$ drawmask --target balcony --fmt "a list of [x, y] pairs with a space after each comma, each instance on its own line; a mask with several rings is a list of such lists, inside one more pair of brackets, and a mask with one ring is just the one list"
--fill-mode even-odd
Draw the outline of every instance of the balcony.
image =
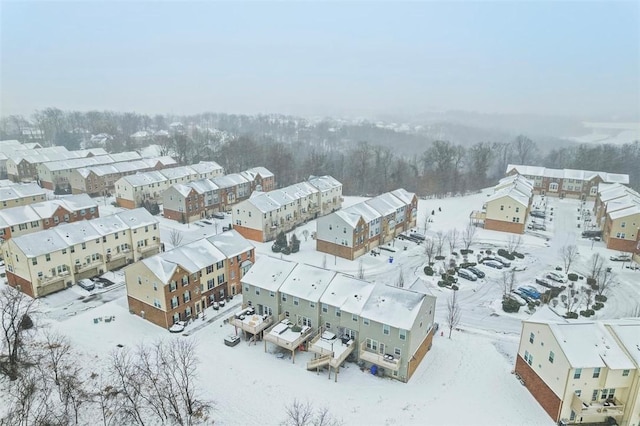
[[155, 251], [159, 251], [159, 246], [157, 245], [149, 245], [145, 246], [140, 246], [136, 248], [136, 251], [141, 254], [154, 250]]
[[574, 394], [572, 399], [571, 406], [572, 410], [578, 414], [578, 416], [582, 415], [597, 416], [602, 416], [603, 420], [610, 416], [615, 417], [624, 415], [625, 406], [621, 401], [616, 398], [611, 399], [587, 402], [582, 401], [578, 396]]
[[51, 276], [45, 275], [41, 277], [38, 278], [38, 283], [40, 286], [44, 286], [55, 282], [60, 280], [64, 280], [64, 279], [71, 274], [68, 270], [63, 272], [56, 275]]
[[372, 351], [366, 347], [366, 340], [360, 344], [360, 351], [359, 358], [363, 360], [392, 371], [398, 371], [400, 367], [400, 359], [390, 355], [391, 354], [382, 354]]
[[229, 323], [234, 326], [254, 335], [256, 335], [273, 324], [274, 320], [273, 315], [256, 315], [255, 310], [251, 313], [252, 308], [248, 308], [237, 313], [230, 318]]
[[85, 271], [86, 270], [97, 267], [102, 263], [101, 259], [96, 259], [98, 260], [94, 260], [87, 263], [77, 264], [74, 265], [74, 270], [76, 273]]

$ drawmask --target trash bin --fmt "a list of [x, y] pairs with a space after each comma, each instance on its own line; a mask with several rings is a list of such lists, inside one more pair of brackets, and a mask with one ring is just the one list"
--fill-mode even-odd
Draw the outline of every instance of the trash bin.
[[393, 263], [394, 258], [391, 256], [389, 258], [389, 263]]

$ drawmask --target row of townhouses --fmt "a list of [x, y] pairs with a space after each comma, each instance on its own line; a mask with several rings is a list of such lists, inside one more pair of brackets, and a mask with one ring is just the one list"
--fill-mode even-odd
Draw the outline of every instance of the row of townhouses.
[[322, 252], [352, 260], [364, 254], [377, 246], [390, 242], [399, 234], [416, 226], [418, 207], [418, 201], [416, 195], [401, 188], [378, 196], [319, 218], [317, 222], [316, 241], [316, 250]]
[[69, 186], [70, 177], [73, 171], [82, 168], [93, 166], [112, 164], [142, 159], [140, 155], [134, 151], [102, 155], [95, 155], [84, 158], [77, 158], [46, 162], [38, 164], [36, 168], [37, 172], [37, 177], [42, 187], [53, 190], [58, 186], [65, 187]]
[[39, 149], [43, 147], [38, 143], [22, 143], [17, 140], [2, 140], [0, 143], [0, 179], [3, 179], [7, 177], [7, 161], [10, 155], [15, 154], [21, 151], [26, 151], [30, 150]]
[[505, 177], [496, 185], [484, 204], [481, 211], [473, 211], [470, 215], [472, 222], [482, 226], [486, 229], [521, 234], [525, 233], [525, 226], [533, 201], [533, 182], [518, 174]]
[[598, 185], [604, 183], [618, 183], [627, 185], [630, 177], [626, 174], [617, 174], [604, 172], [568, 169], [553, 169], [536, 166], [515, 165], [509, 164], [506, 170], [506, 175], [512, 175], [517, 174], [522, 175], [533, 182], [533, 189], [535, 194], [555, 196], [562, 198], [575, 198], [585, 200], [594, 200], [598, 191]]
[[0, 187], [0, 210], [15, 207], [22, 206], [47, 200], [47, 191], [35, 183], [26, 183], [24, 184], [18, 184]]
[[295, 184], [287, 187], [266, 192], [256, 191], [247, 199], [238, 203], [232, 210], [233, 227], [248, 239], [261, 242], [273, 240], [281, 231], [288, 232], [301, 224], [340, 209], [343, 201], [342, 192], [342, 184], [331, 176], [311, 177], [308, 181]]
[[635, 254], [636, 261], [640, 261], [640, 193], [626, 186], [619, 184], [600, 184], [593, 211], [597, 226], [603, 231], [603, 236], [608, 248]]
[[69, 151], [64, 147], [60, 146], [49, 147], [30, 150], [23, 150], [13, 153], [7, 154], [6, 166], [8, 178], [16, 182], [33, 181], [38, 179], [38, 166], [43, 163], [65, 160], [107, 155], [107, 152], [101, 148], [95, 148], [83, 150]]
[[12, 238], [2, 246], [6, 267], [8, 283], [33, 297], [40, 297], [73, 285], [80, 279], [94, 277], [108, 271], [157, 253], [161, 250], [160, 233], [158, 220], [144, 209], [140, 208], [100, 218], [72, 223], [65, 223], [53, 228]]
[[240, 280], [255, 261], [255, 253], [254, 246], [235, 231], [231, 230], [217, 235], [196, 241], [142, 260], [127, 267], [125, 273], [129, 308], [131, 312], [144, 318], [159, 326], [167, 328], [177, 322], [197, 317], [205, 309], [218, 302], [241, 292]]
[[163, 192], [172, 185], [177, 184], [183, 184], [202, 179], [208, 179], [220, 176], [224, 173], [223, 168], [215, 162], [211, 161], [205, 161], [188, 166], [174, 167], [160, 170], [134, 174], [121, 177], [115, 183], [115, 189], [116, 201], [119, 206], [130, 209], [136, 208], [141, 206], [143, 202], [161, 202]]
[[63, 196], [56, 199], [15, 207], [0, 210], [0, 237], [2, 242], [11, 238], [48, 229], [63, 223], [70, 223], [82, 220], [94, 219], [99, 217], [99, 207], [86, 193], [77, 195]]
[[79, 168], [72, 170], [69, 176], [69, 183], [73, 194], [84, 193], [94, 196], [104, 195], [113, 193], [115, 189], [115, 182], [122, 177], [138, 173], [178, 166], [178, 163], [171, 157], [163, 156], [164, 157], [141, 158], [143, 159], [102, 165]]
[[226, 212], [235, 204], [247, 199], [255, 191], [269, 191], [275, 188], [275, 175], [263, 167], [256, 167], [242, 172], [220, 176], [209, 179], [203, 179], [183, 184], [175, 184], [171, 186], [162, 194], [163, 211], [164, 217], [185, 223], [204, 218], [216, 212]]
[[[291, 350], [295, 360], [295, 352], [302, 344], [318, 356], [307, 365], [308, 370], [328, 365], [337, 371], [346, 358], [350, 356], [363, 365], [378, 367], [383, 374], [404, 382], [408, 381], [430, 348], [433, 335], [436, 297], [415, 291], [381, 284], [373, 284], [342, 273], [271, 257], [265, 256], [257, 259], [256, 263], [242, 279], [243, 315], [236, 315], [230, 319], [231, 324], [249, 334], [251, 340], [264, 339], [265, 347], [269, 343]], [[297, 326], [297, 330], [290, 327]]]
[[640, 322], [637, 318], [626, 320], [612, 320], [592, 322], [568, 322], [561, 319], [544, 318], [536, 319], [535, 316], [524, 322], [516, 360], [515, 370], [535, 399], [557, 424], [597, 424], [638, 425], [640, 421]]

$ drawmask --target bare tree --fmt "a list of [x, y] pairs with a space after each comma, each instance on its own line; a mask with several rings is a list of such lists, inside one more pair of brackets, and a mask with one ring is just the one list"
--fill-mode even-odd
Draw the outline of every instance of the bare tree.
[[398, 277], [396, 282], [396, 286], [403, 289], [405, 281], [403, 272], [401, 267], [400, 266]]
[[510, 235], [507, 241], [507, 249], [509, 253], [512, 253], [517, 251], [520, 247], [522, 243], [522, 236], [520, 235]]
[[562, 297], [567, 313], [573, 313], [578, 305], [580, 300], [578, 291], [574, 288], [567, 287], [566, 292], [568, 293]]
[[310, 234], [308, 230], [306, 229], [305, 228], [302, 232], [303, 237], [305, 238], [305, 242], [307, 241]]
[[456, 328], [460, 321], [461, 314], [461, 310], [457, 298], [457, 291], [453, 290], [448, 300], [447, 305], [447, 319], [449, 330], [449, 339], [451, 338], [452, 332], [454, 328]]
[[358, 270], [357, 277], [362, 280], [364, 280], [365, 276], [364, 266], [363, 263], [363, 259], [360, 259], [358, 265]]
[[436, 245], [435, 241], [431, 238], [426, 238], [424, 244], [424, 252], [427, 258], [428, 264], [431, 265], [436, 252]]
[[429, 222], [430, 217], [427, 213], [424, 218], [423, 227], [423, 232], [425, 236], [426, 236], [428, 229], [429, 231], [430, 225], [430, 220]]
[[450, 252], [454, 252], [456, 247], [458, 243], [458, 232], [457, 228], [454, 228], [447, 233], [447, 239], [449, 244]]
[[602, 268], [596, 277], [596, 285], [597, 287], [596, 292], [598, 296], [604, 296], [612, 286], [615, 281], [615, 274], [606, 270], [610, 268]]
[[435, 239], [435, 243], [437, 256], [441, 256], [442, 255], [442, 251], [445, 241], [446, 237], [442, 231], [438, 231], [436, 234]]
[[6, 425], [26, 426], [35, 425], [65, 424], [64, 419], [55, 418], [53, 408], [49, 396], [48, 382], [41, 377], [42, 370], [37, 368], [25, 368], [7, 389], [4, 397], [7, 410], [4, 418], [0, 418], [0, 425]]
[[169, 241], [173, 247], [179, 247], [182, 242], [184, 237], [182, 232], [180, 230], [173, 228], [170, 232], [169, 237]]
[[586, 306], [586, 310], [590, 309], [591, 305], [593, 302], [593, 292], [591, 288], [587, 288], [584, 292], [584, 299]]
[[564, 245], [561, 249], [559, 254], [564, 264], [565, 273], [567, 273], [573, 262], [578, 258], [579, 254], [578, 249], [576, 245]]
[[512, 145], [515, 152], [521, 165], [525, 165], [532, 157], [535, 153], [536, 147], [536, 143], [527, 137], [523, 135], [517, 136]]
[[604, 262], [604, 258], [598, 253], [596, 253], [592, 255], [590, 265], [590, 278], [597, 279], [597, 278], [600, 274], [603, 268]]
[[116, 351], [111, 354], [110, 365], [110, 375], [113, 380], [113, 386], [118, 397], [116, 409], [117, 416], [115, 421], [125, 424], [145, 425], [144, 392], [144, 383], [136, 365], [137, 360], [137, 356], [125, 348]]
[[16, 380], [18, 376], [18, 369], [21, 359], [21, 354], [27, 340], [27, 335], [28, 329], [33, 325], [31, 317], [35, 312], [35, 299], [12, 287], [4, 286], [0, 291], [0, 309], [2, 333], [2, 349], [6, 356], [0, 357], [0, 372], [6, 375], [12, 380]]
[[326, 407], [315, 410], [310, 402], [302, 402], [294, 398], [294, 401], [289, 405], [285, 407], [286, 419], [280, 424], [284, 426], [341, 426], [342, 422], [334, 418]]
[[462, 241], [466, 250], [470, 250], [469, 249], [473, 242], [477, 230], [476, 226], [471, 223], [469, 223], [462, 233]]
[[515, 271], [511, 270], [512, 271], [503, 271], [501, 277], [500, 283], [503, 289], [503, 293], [505, 296], [511, 294], [515, 285]]

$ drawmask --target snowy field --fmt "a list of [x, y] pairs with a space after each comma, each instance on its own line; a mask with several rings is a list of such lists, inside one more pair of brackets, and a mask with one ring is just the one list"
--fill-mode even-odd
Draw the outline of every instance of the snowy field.
[[[552, 421], [512, 373], [522, 320], [530, 316], [522, 308], [518, 314], [504, 314], [501, 309], [501, 271], [481, 266], [487, 277], [474, 282], [460, 279], [459, 301], [462, 309], [461, 321], [451, 340], [436, 334], [432, 348], [408, 384], [376, 377], [350, 363], [340, 370], [337, 383], [325, 373], [308, 372], [305, 367], [312, 355], [304, 352], [296, 356], [296, 362], [276, 357], [274, 345], [268, 344], [266, 354], [263, 341], [250, 346], [244, 341], [234, 348], [223, 345], [223, 338], [235, 330], [222, 321], [237, 310], [240, 298], [234, 298], [224, 311], [206, 310], [207, 321], [196, 321], [181, 335], [173, 335], [128, 312], [122, 273], [112, 274], [113, 287], [93, 291], [99, 295], [88, 298], [89, 293], [79, 288], [69, 289], [42, 299], [41, 310], [48, 326], [67, 335], [81, 353], [88, 370], [100, 369], [119, 344], [132, 349], [141, 342], [162, 339], [196, 339], [201, 363], [198, 375], [204, 398], [214, 401], [213, 420], [222, 425], [276, 425], [285, 419], [284, 410], [295, 399], [309, 401], [316, 407], [326, 407], [347, 425], [508, 425], [552, 425]], [[418, 279], [418, 287], [438, 297], [436, 319], [444, 330], [446, 326], [446, 302], [451, 290], [439, 288], [434, 280], [424, 275], [425, 258], [422, 245], [399, 240], [390, 246], [396, 253], [382, 251], [380, 256], [363, 255], [360, 260], [351, 261], [315, 252], [315, 240], [303, 238], [302, 230], [316, 231], [314, 221], [295, 230], [301, 241], [301, 251], [287, 257], [292, 260], [356, 275], [361, 261], [366, 280], [382, 284], [395, 283], [402, 272], [406, 287]], [[554, 207], [553, 222], [546, 221], [547, 231], [525, 234], [519, 251], [527, 256], [511, 263], [517, 268], [516, 285], [535, 285], [536, 278], [562, 264], [558, 252], [566, 244], [576, 244], [581, 256], [570, 270], [585, 276], [592, 253], [599, 253], [607, 259], [618, 253], [605, 248], [604, 243], [581, 238], [577, 217], [578, 201], [550, 199], [547, 208]], [[422, 232], [425, 217], [434, 211], [427, 236], [457, 228], [459, 232], [468, 224], [470, 211], [480, 209], [488, 193], [467, 196], [419, 201], [418, 230]], [[640, 298], [640, 272], [624, 268], [629, 263], [609, 262], [616, 276], [616, 283], [608, 294], [609, 300], [594, 318], [617, 318], [631, 312]], [[171, 229], [178, 229], [184, 237], [182, 244], [220, 231], [231, 219], [210, 225], [185, 225], [161, 218], [162, 238], [166, 244]], [[472, 250], [505, 248], [510, 234], [478, 229]], [[255, 243], [258, 256], [272, 255], [269, 243]], [[363, 198], [345, 197], [345, 206], [359, 202]], [[118, 210], [107, 204], [100, 215]], [[112, 317], [116, 320], [107, 323], [103, 319]]]

